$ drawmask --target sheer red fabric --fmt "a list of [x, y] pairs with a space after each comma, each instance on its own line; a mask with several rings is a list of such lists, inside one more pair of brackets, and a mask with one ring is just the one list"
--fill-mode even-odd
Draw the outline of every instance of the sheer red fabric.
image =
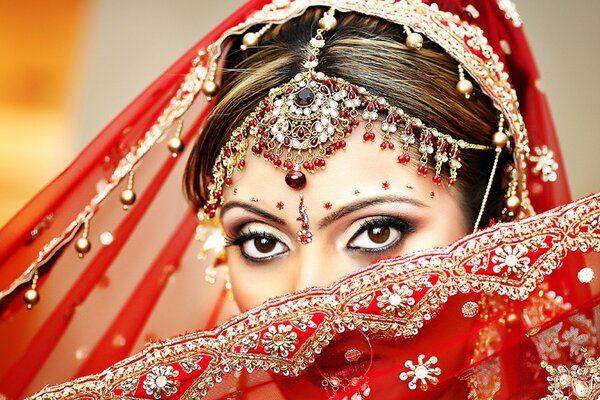
[[[143, 348], [144, 344], [186, 332], [201, 331], [154, 345], [136, 358], [151, 358], [152, 350], [188, 342], [238, 312], [234, 303], [227, 301], [221, 286], [203, 284], [204, 268], [216, 256], [210, 250], [198, 261], [198, 246], [192, 245], [196, 220], [180, 193], [185, 152], [174, 159], [161, 142], [176, 131], [176, 120], [184, 121], [184, 141], [188, 144], [200, 129], [211, 106], [198, 91], [207, 73], [204, 53], [213, 54], [215, 41], [266, 21], [263, 8], [269, 1], [250, 1], [187, 52], [107, 126], [57, 179], [48, 185], [0, 231], [0, 291], [1, 301], [0, 342], [0, 392], [8, 398], [20, 398], [48, 385], [100, 371]], [[393, 361], [382, 356], [360, 367], [369, 371], [359, 376], [368, 377], [368, 389], [362, 381], [348, 389], [337, 388], [338, 394], [369, 390], [374, 398], [414, 397], [467, 398], [531, 398], [548, 392], [539, 364], [540, 358], [555, 364], [580, 362], [595, 351], [596, 300], [588, 285], [582, 285], [576, 274], [585, 263], [576, 253], [567, 260], [554, 263], [555, 270], [525, 301], [507, 299], [503, 293], [487, 296], [465, 293], [453, 297], [439, 316], [424, 326], [417, 337], [392, 340], [368, 334], [335, 334], [332, 338], [340, 349], [350, 343], [364, 354], [391, 353]], [[535, 87], [538, 75], [530, 50], [514, 15], [494, 1], [448, 1], [438, 1], [437, 6], [482, 29], [487, 41], [504, 66], [518, 98], [533, 155], [543, 145], [554, 151], [559, 170], [529, 172], [527, 188], [534, 210], [541, 212], [570, 201], [567, 181], [552, 120], [544, 95]], [[292, 379], [276, 371], [227, 374], [207, 394], [208, 398], [225, 398], [238, 391], [246, 398], [293, 398], [297, 392], [316, 399], [334, 394], [322, 389], [323, 371], [340, 363], [340, 355], [334, 352], [316, 359], [321, 368]], [[173, 397], [193, 393], [199, 382], [182, 376], [198, 377], [212, 367], [210, 353], [196, 363], [177, 366], [177, 391], [157, 389], [157, 382], [175, 382], [167, 363], [135, 391], [135, 397]], [[283, 21], [312, 5], [331, 5], [393, 19], [393, 15], [374, 12], [383, 1], [320, 1], [298, 0], [291, 3], [275, 1], [276, 21]], [[421, 391], [422, 380], [415, 380], [416, 390], [406, 389], [419, 370], [401, 381], [398, 374], [408, 370], [404, 362], [411, 360], [418, 367], [421, 353], [425, 364], [434, 356], [440, 359], [426, 368], [442, 368], [437, 385], [427, 378], [427, 393]], [[124, 212], [117, 198], [131, 170], [135, 170], [135, 189], [138, 198], [134, 206]], [[21, 299], [36, 271], [40, 274], [38, 285], [41, 301], [29, 312]], [[71, 245], [82, 234], [87, 221], [93, 250], [80, 259]], [[464, 319], [461, 309], [468, 302], [487, 308], [478, 318]], [[552, 348], [552, 340], [561, 336], [580, 344]], [[521, 385], [532, 377], [530, 390], [525, 394]], [[213, 233], [209, 226], [196, 234], [207, 237]], [[272, 335], [282, 333], [274, 323]], [[312, 321], [319, 327], [326, 318]], [[511, 314], [519, 317], [513, 325]], [[303, 294], [309, 299], [318, 294]]]

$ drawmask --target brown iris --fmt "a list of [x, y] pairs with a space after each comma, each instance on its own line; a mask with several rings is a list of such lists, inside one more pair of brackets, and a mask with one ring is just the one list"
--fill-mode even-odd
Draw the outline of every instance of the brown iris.
[[271, 238], [266, 238], [262, 237], [264, 238], [255, 238], [254, 241], [254, 245], [257, 250], [262, 253], [269, 253], [274, 250], [277, 243], [276, 240], [270, 239]]
[[390, 230], [389, 226], [375, 226], [377, 227], [373, 227], [368, 230], [368, 236], [371, 241], [375, 243], [380, 244], [385, 242], [389, 239], [390, 235]]

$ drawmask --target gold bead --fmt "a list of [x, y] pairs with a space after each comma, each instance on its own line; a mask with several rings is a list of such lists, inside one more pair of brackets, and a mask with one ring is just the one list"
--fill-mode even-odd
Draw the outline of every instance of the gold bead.
[[91, 245], [90, 241], [86, 238], [84, 237], [80, 237], [75, 243], [75, 248], [82, 258], [84, 254], [88, 253], [91, 249]]
[[497, 131], [493, 136], [493, 141], [492, 139], [493, 144], [495, 147], [504, 148], [507, 144], [509, 139], [507, 135], [503, 132]]
[[413, 32], [408, 35], [406, 39], [406, 46], [413, 50], [419, 50], [422, 48], [423, 44], [423, 38], [421, 34], [414, 32]]
[[39, 302], [40, 298], [38, 291], [35, 289], [31, 288], [27, 290], [26, 290], [23, 297], [28, 309], [32, 309], [33, 306]]
[[218, 90], [218, 86], [214, 81], [210, 80], [206, 80], [203, 85], [202, 88], [203, 91], [206, 96], [211, 97], [217, 94]]
[[336, 28], [337, 26], [337, 21], [335, 17], [331, 15], [324, 15], [319, 21], [319, 26], [322, 30], [326, 31], [330, 31]]
[[183, 152], [184, 148], [184, 144], [182, 140], [181, 139], [177, 137], [173, 137], [168, 141], [167, 146], [173, 157], [177, 157], [179, 154]]
[[506, 206], [509, 211], [513, 212], [517, 212], [521, 204], [520, 198], [514, 195], [509, 197], [506, 201]]
[[466, 79], [462, 79], [457, 83], [456, 87], [459, 92], [464, 95], [466, 99], [469, 99], [474, 89], [472, 82]]
[[259, 42], [259, 36], [252, 32], [247, 32], [243, 37], [243, 44], [247, 47], [245, 48], [253, 47], [257, 46]]
[[125, 206], [129, 206], [135, 203], [136, 199], [136, 195], [134, 191], [130, 189], [126, 189], [121, 192], [120, 199], [121, 203]]

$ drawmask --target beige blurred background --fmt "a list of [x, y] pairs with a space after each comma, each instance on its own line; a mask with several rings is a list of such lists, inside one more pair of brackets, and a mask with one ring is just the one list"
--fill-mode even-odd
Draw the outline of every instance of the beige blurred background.
[[[0, 0], [0, 227], [39, 190], [65, 168], [86, 143], [146, 86], [188, 48], [244, 1], [240, 0], [56, 0], [50, 1], [36, 0], [20, 1]], [[573, 195], [578, 197], [600, 189], [600, 166], [598, 125], [600, 84], [597, 73], [600, 59], [600, 0], [516, 0], [517, 6], [525, 22], [525, 27], [540, 68], [543, 87], [549, 98], [561, 140]]]

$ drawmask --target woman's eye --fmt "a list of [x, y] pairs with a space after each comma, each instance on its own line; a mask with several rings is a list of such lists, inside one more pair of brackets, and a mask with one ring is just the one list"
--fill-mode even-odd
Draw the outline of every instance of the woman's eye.
[[273, 237], [261, 236], [263, 237], [256, 237], [245, 240], [241, 245], [241, 251], [244, 256], [250, 259], [259, 260], [269, 259], [286, 253], [289, 249], [286, 245], [279, 240]]
[[395, 246], [401, 241], [403, 232], [407, 231], [406, 223], [396, 220], [392, 221], [386, 219], [382, 220], [371, 220], [363, 223], [355, 234], [350, 240], [347, 245], [348, 248], [356, 250], [362, 250], [374, 252], [387, 250]]

